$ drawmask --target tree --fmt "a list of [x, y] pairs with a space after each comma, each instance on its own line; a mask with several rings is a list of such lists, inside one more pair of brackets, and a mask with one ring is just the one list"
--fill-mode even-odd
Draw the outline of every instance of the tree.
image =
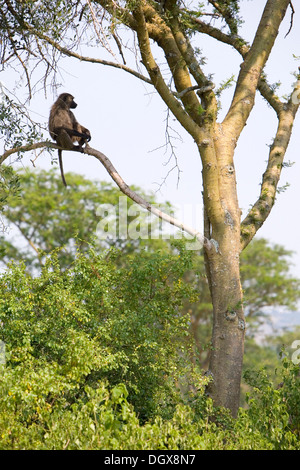
[[[278, 98], [263, 71], [274, 45], [279, 28], [289, 6], [293, 9], [291, 0], [267, 0], [252, 44], [248, 44], [239, 34], [240, 19], [238, 15], [240, 2], [236, 0], [207, 0], [204, 5], [188, 7], [174, 0], [159, 2], [148, 0], [115, 1], [103, 0], [67, 2], [63, 1], [46, 2], [1, 0], [2, 59], [4, 64], [18, 60], [28, 80], [29, 96], [32, 92], [30, 69], [45, 62], [44, 81], [56, 70], [58, 57], [62, 55], [119, 68], [152, 85], [183, 128], [193, 139], [201, 157], [204, 212], [204, 237], [157, 210], [129, 189], [108, 159], [98, 150], [87, 148], [85, 152], [98, 158], [125, 193], [148, 210], [195, 235], [203, 242], [206, 271], [213, 307], [212, 353], [209, 368], [211, 379], [209, 393], [216, 405], [226, 406], [235, 416], [238, 410], [244, 343], [245, 323], [239, 264], [241, 252], [251, 241], [270, 213], [275, 201], [276, 191], [299, 103], [299, 80], [285, 101]], [[257, 89], [276, 113], [278, 124], [273, 143], [270, 147], [266, 169], [263, 175], [260, 196], [242, 221], [237, 195], [234, 161], [234, 150], [254, 105]], [[241, 56], [242, 62], [232, 97], [232, 101], [222, 122], [218, 122], [218, 97], [221, 90], [216, 90], [210, 76], [204, 73], [197, 51], [193, 46], [193, 37], [199, 33], [208, 35], [234, 48]], [[133, 49], [136, 43], [137, 63], [141, 62], [148, 73], [146, 77], [137, 69], [98, 58], [91, 58], [78, 53], [77, 46], [83, 45], [85, 35], [93, 31], [95, 43], [110, 52], [109, 37], [115, 42], [123, 55], [122, 29], [133, 32]], [[25, 143], [3, 153], [2, 162], [11, 153], [52, 145], [44, 142], [31, 143], [26, 138]], [[169, 72], [168, 78], [162, 71], [166, 65]], [[210, 20], [213, 16], [218, 27], [212, 25]]]

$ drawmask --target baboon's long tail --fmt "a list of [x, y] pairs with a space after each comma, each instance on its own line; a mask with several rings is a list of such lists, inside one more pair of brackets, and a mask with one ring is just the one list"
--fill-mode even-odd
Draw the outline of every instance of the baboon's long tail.
[[63, 168], [62, 155], [62, 151], [60, 150], [58, 150], [59, 163], [61, 174], [62, 181], [65, 187], [67, 186], [66, 180], [65, 180]]

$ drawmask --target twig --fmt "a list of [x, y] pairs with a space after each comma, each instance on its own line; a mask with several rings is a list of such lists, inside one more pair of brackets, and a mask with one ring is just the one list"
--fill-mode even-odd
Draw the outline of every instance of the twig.
[[[91, 0], [87, 0], [87, 3], [90, 10], [94, 27], [94, 30], [99, 40], [101, 45], [115, 58], [115, 56], [109, 45], [109, 43], [106, 37], [106, 35], [101, 24], [98, 20], [96, 16], [95, 12], [90, 1]], [[104, 37], [101, 37], [101, 33], [102, 35]]]
[[124, 55], [123, 56], [122, 46], [120, 41], [116, 34], [117, 33], [112, 33], [112, 37], [113, 37], [117, 45], [118, 49], [123, 61], [123, 64], [126, 65], [126, 61]]
[[32, 94], [30, 80], [29, 74], [26, 66], [20, 55], [19, 55], [16, 47], [15, 46], [14, 41], [9, 29], [7, 29], [7, 33], [11, 43], [12, 47], [14, 51], [15, 56], [17, 57], [23, 68], [26, 76], [27, 84], [29, 92], [29, 99], [33, 98], [32, 97]]
[[191, 86], [185, 89], [178, 93], [177, 92], [173, 92], [173, 93], [176, 97], [181, 98], [187, 93], [191, 91], [198, 90], [197, 93], [200, 96], [209, 91], [211, 91], [215, 88], [215, 84], [214, 84], [211, 82], [209, 82], [209, 84], [205, 86], [195, 85], [196, 86]]
[[295, 11], [291, 0], [289, 3], [289, 5], [291, 8], [291, 14], [290, 27], [288, 31], [284, 37], [285, 39], [287, 36], [290, 32], [293, 26], [293, 17], [295, 13]]
[[30, 160], [32, 164], [34, 168], [35, 166], [35, 162], [39, 157], [42, 153], [44, 149], [43, 148], [40, 152], [36, 153], [35, 157], [34, 159], [30, 159]]

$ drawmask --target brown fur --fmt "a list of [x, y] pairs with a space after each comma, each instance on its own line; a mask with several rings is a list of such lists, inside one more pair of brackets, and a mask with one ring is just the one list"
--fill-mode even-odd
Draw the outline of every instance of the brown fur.
[[[56, 141], [59, 146], [66, 150], [71, 150], [81, 152], [83, 152], [83, 145], [87, 142], [91, 140], [91, 135], [89, 130], [78, 123], [74, 115], [70, 109], [76, 108], [77, 106], [72, 95], [68, 93], [62, 93], [57, 99], [51, 109], [49, 119], [49, 130], [51, 138]], [[62, 150], [58, 149], [59, 162], [63, 184], [67, 186], [64, 176], [62, 161]], [[73, 145], [76, 141], [79, 145]]]

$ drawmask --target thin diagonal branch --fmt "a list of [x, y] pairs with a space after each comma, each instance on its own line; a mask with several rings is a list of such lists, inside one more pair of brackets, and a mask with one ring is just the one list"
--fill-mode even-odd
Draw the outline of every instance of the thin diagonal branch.
[[285, 36], [285, 38], [287, 37], [292, 29], [293, 25], [293, 19], [295, 12], [292, 2], [291, 0], [289, 3], [290, 9], [291, 7], [291, 12], [290, 27], [288, 31]]
[[[143, 63], [146, 68], [152, 83], [163, 100], [170, 109], [173, 114], [178, 120], [182, 126], [186, 129], [189, 134], [193, 136], [196, 142], [199, 142], [201, 131], [199, 127], [189, 115], [182, 107], [179, 101], [175, 97], [168, 87], [163, 77], [159, 67], [154, 58], [152, 53], [148, 31], [143, 9], [141, 5], [138, 5], [133, 14], [136, 22], [136, 30]], [[185, 85], [179, 92], [186, 87]]]
[[276, 192], [282, 169], [284, 157], [291, 137], [294, 120], [299, 106], [299, 101], [297, 98], [297, 104], [294, 103], [294, 97], [295, 92], [300, 94], [300, 81], [298, 81], [296, 86], [287, 105], [280, 114], [278, 126], [274, 142], [270, 149], [269, 157], [267, 167], [262, 179], [261, 189], [259, 197], [241, 224], [241, 248], [244, 249], [249, 243], [255, 235], [258, 230], [263, 224], [270, 213], [275, 202]]
[[94, 156], [97, 160], [101, 162], [104, 167], [123, 193], [139, 205], [162, 220], [163, 220], [196, 238], [200, 243], [208, 249], [211, 249], [213, 245], [210, 240], [207, 239], [198, 231], [177, 219], [165, 213], [153, 206], [148, 202], [131, 189], [124, 181], [115, 168], [110, 160], [103, 153], [88, 146], [85, 148], [85, 152], [89, 155]]
[[[206, 238], [198, 231], [177, 219], [167, 214], [153, 206], [134, 191], [127, 185], [113, 165], [111, 161], [101, 152], [87, 145], [84, 149], [84, 153], [95, 157], [105, 168], [111, 177], [123, 193], [139, 205], [162, 220], [174, 226], [196, 238], [197, 241], [208, 250], [210, 250], [215, 247], [213, 240], [209, 240]], [[11, 155], [15, 153], [33, 150], [44, 147], [51, 148], [60, 148], [59, 146], [49, 141], [42, 142], [11, 149], [5, 152], [0, 158], [0, 163], [2, 163]]]
[[223, 122], [223, 126], [228, 128], [233, 136], [237, 139], [245, 125], [251, 111], [254, 105], [255, 95], [259, 80], [263, 69], [268, 59], [278, 33], [279, 27], [284, 17], [287, 8], [289, 4], [289, 0], [268, 0], [266, 5], [253, 42], [249, 50], [241, 67], [236, 86], [232, 102], [228, 112]]

